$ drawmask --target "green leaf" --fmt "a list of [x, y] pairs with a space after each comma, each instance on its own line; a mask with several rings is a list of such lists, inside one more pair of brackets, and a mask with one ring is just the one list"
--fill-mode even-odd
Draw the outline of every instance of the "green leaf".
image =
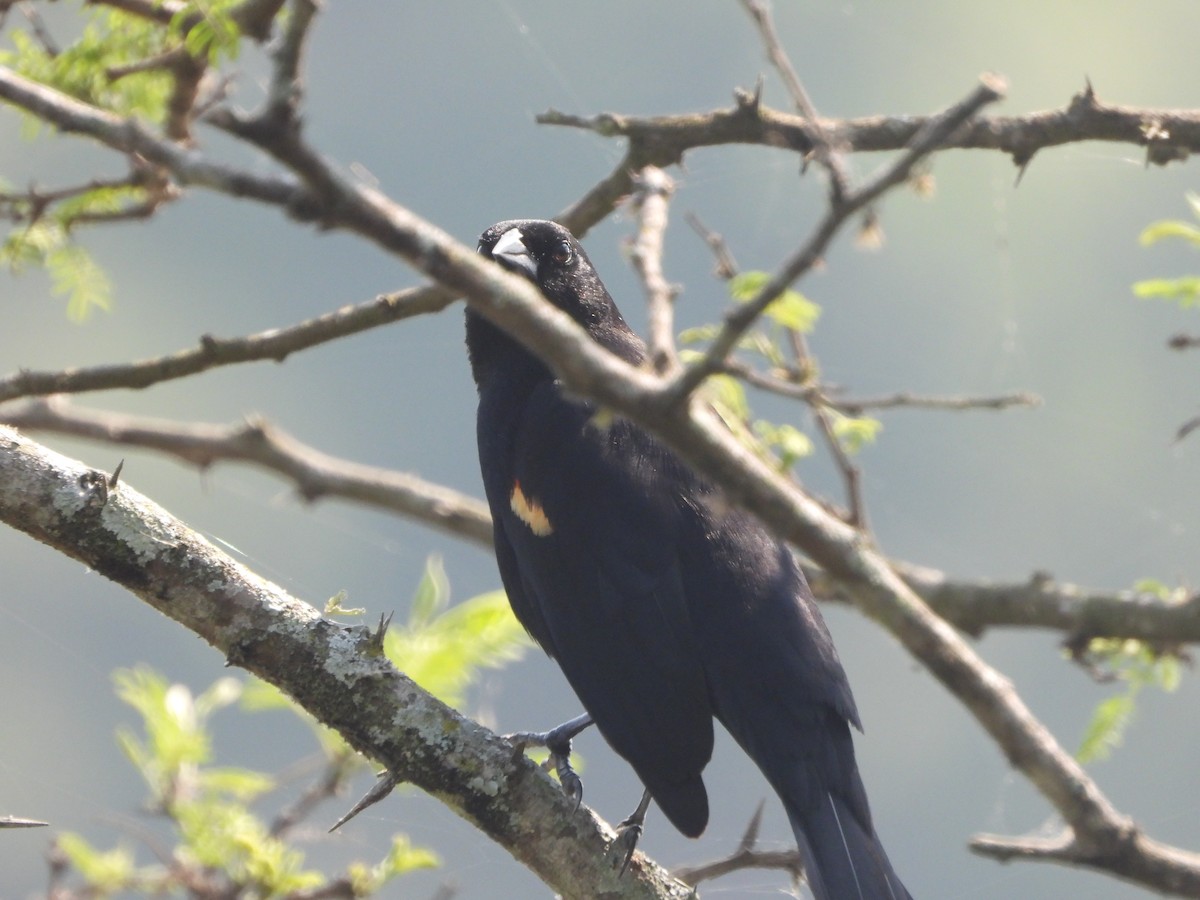
[[[682, 344], [707, 343], [712, 341], [720, 331], [720, 326], [713, 324], [709, 324], [685, 329], [680, 332], [678, 338], [678, 342]], [[696, 354], [694, 358], [698, 358], [700, 354]]]
[[497, 668], [520, 658], [531, 643], [513, 614], [503, 590], [477, 596], [454, 606], [435, 618], [398, 628], [394, 626], [385, 637], [384, 649], [387, 656], [420, 686], [449, 705], [461, 705], [466, 690], [475, 680], [480, 668]]
[[1113, 750], [1120, 744], [1134, 712], [1137, 688], [1109, 698], [1098, 705], [1075, 757], [1082, 763], [1086, 763], [1108, 758]]
[[[776, 324], [784, 328], [805, 333], [812, 331], [820, 313], [820, 307], [795, 290], [787, 289], [768, 305], [764, 314]], [[757, 297], [770, 280], [768, 273], [757, 271], [741, 273], [730, 280], [729, 289], [731, 297], [738, 302], [747, 302]]]
[[882, 422], [876, 419], [868, 417], [850, 417], [832, 410], [833, 416], [832, 426], [834, 434], [847, 452], [853, 454], [859, 452], [866, 444], [874, 442], [882, 428]]
[[165, 786], [165, 780], [184, 765], [198, 765], [207, 762], [212, 754], [209, 739], [189, 690], [183, 684], [168, 685], [165, 679], [145, 666], [129, 670], [118, 670], [114, 675], [118, 696], [142, 715], [147, 740], [144, 745], [127, 732], [122, 744], [127, 747], [137, 745], [142, 770], [152, 788], [157, 791]]
[[72, 242], [48, 254], [46, 258], [46, 267], [52, 281], [52, 292], [58, 296], [66, 295], [68, 299], [67, 314], [70, 320], [77, 323], [86, 320], [94, 308], [110, 310], [111, 285], [105, 273], [82, 247]]
[[1093, 666], [1105, 668], [1126, 685], [1124, 693], [1111, 697], [1098, 705], [1077, 755], [1081, 762], [1106, 758], [1120, 742], [1132, 718], [1137, 695], [1143, 688], [1153, 686], [1165, 691], [1173, 691], [1178, 687], [1181, 676], [1180, 659], [1173, 654], [1161, 652], [1152, 645], [1140, 640], [1123, 638], [1094, 638], [1088, 644], [1085, 657]]
[[199, 784], [207, 791], [244, 803], [252, 801], [257, 797], [275, 788], [276, 780], [271, 776], [251, 770], [234, 767], [206, 767], [199, 773]]
[[1159, 278], [1140, 281], [1133, 284], [1133, 292], [1137, 297], [1145, 299], [1157, 298], [1177, 301], [1182, 309], [1200, 305], [1200, 278], [1192, 275], [1173, 279]]
[[385, 637], [384, 650], [387, 656], [421, 687], [451, 705], [460, 705], [465, 691], [473, 682], [480, 668], [495, 668], [519, 658], [531, 643], [513, 614], [503, 591], [486, 593], [449, 608], [450, 588], [440, 557], [430, 556], [414, 597], [408, 622], [402, 626], [393, 625]]
[[778, 425], [766, 420], [759, 420], [754, 423], [754, 430], [765, 444], [778, 452], [781, 471], [789, 469], [795, 462], [812, 454], [814, 449], [811, 439], [803, 432], [789, 424]]
[[387, 882], [396, 876], [418, 869], [435, 868], [440, 865], [440, 860], [435, 853], [427, 849], [413, 846], [406, 835], [395, 835], [389, 853], [376, 865], [368, 868], [364, 863], [353, 863], [348, 868], [348, 874], [354, 897], [365, 897], [380, 891]]
[[214, 712], [239, 702], [243, 688], [243, 683], [233, 676], [227, 676], [218, 679], [195, 699], [196, 715], [199, 721], [204, 722]]
[[84, 321], [94, 308], [108, 309], [110, 305], [111, 285], [106, 275], [83, 248], [70, 240], [69, 234], [61, 223], [52, 218], [43, 218], [27, 226], [15, 228], [0, 246], [0, 264], [6, 265], [14, 274], [20, 274], [28, 267], [44, 267], [51, 277], [53, 294], [68, 296], [68, 317], [75, 322]]
[[304, 870], [304, 854], [270, 835], [265, 825], [240, 804], [194, 802], [181, 804], [174, 812], [183, 846], [178, 853], [229, 876], [233, 881], [251, 886], [248, 896], [277, 897], [298, 891], [315, 889], [325, 884], [326, 879], [320, 872]]
[[750, 409], [744, 385], [737, 379], [732, 376], [724, 374], [715, 374], [704, 381], [703, 396], [727, 422], [732, 420], [742, 424], [749, 418]]
[[1146, 247], [1166, 238], [1177, 238], [1185, 240], [1200, 247], [1200, 227], [1186, 222], [1175, 220], [1163, 220], [1151, 224], [1144, 229], [1139, 236], [1139, 242]]
[[63, 832], [55, 842], [56, 848], [65, 855], [70, 864], [85, 881], [92, 895], [104, 897], [130, 886], [136, 870], [133, 854], [125, 848], [118, 848], [105, 852], [97, 850], [81, 836], [71, 832]]
[[1153, 596], [1161, 600], [1167, 600], [1171, 597], [1172, 591], [1170, 587], [1165, 583], [1157, 579], [1151, 578], [1144, 578], [1135, 582], [1133, 586], [1133, 591], [1137, 594]]

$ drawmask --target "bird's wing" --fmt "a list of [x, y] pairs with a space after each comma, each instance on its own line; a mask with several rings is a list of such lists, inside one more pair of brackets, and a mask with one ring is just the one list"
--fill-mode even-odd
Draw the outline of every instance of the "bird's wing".
[[679, 465], [642, 432], [620, 421], [597, 425], [587, 407], [563, 399], [556, 386], [549, 384], [537, 389], [522, 406], [515, 431], [507, 483], [497, 484], [495, 468], [488, 480], [502, 576], [518, 617], [557, 662], [609, 743], [632, 764], [668, 816], [686, 833], [699, 833], [707, 820], [707, 805], [699, 775], [711, 754], [713, 735], [708, 691], [685, 598], [678, 546], [679, 512], [671, 475]]

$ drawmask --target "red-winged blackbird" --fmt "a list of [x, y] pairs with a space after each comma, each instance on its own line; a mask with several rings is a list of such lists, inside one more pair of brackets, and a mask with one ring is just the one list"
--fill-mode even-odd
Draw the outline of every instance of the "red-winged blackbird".
[[[568, 395], [546, 364], [486, 319], [467, 310], [467, 348], [479, 395], [477, 433], [483, 481], [494, 521], [494, 543], [501, 576], [516, 617], [558, 664], [608, 743], [631, 764], [668, 819], [686, 836], [699, 836], [709, 820], [708, 801], [701, 774], [711, 755], [715, 715], [764, 773], [786, 808], [814, 895], [820, 900], [909, 898], [874, 831], [849, 728], [860, 723], [844, 670], [805, 580], [787, 547], [748, 515], [730, 506], [661, 442], [624, 418], [599, 415], [595, 405]], [[495, 224], [480, 237], [479, 252], [536, 283], [549, 301], [572, 316], [596, 342], [632, 365], [644, 361], [645, 346], [624, 320], [578, 242], [563, 227], [549, 221], [517, 220]]]

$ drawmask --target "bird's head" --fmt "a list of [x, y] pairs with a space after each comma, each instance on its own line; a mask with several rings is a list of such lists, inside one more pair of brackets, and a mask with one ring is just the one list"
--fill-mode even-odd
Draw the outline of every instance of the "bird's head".
[[479, 253], [495, 261], [508, 270], [531, 280], [553, 304], [566, 312], [586, 327], [591, 328], [620, 317], [613, 302], [582, 247], [567, 229], [555, 222], [540, 220], [510, 220], [493, 225], [481, 235], [478, 246]]

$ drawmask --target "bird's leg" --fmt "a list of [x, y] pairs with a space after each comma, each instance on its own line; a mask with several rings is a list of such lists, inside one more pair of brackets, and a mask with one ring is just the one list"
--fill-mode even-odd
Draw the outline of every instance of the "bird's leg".
[[505, 738], [514, 744], [520, 753], [527, 746], [540, 746], [549, 749], [549, 756], [542, 768], [548, 770], [553, 767], [557, 774], [564, 793], [575, 801], [576, 810], [581, 803], [583, 791], [582, 781], [570, 765], [571, 745], [573, 738], [593, 723], [592, 717], [585, 713], [546, 732], [523, 732], [506, 735]]
[[614, 854], [614, 866], [620, 861], [620, 875], [623, 875], [629, 864], [638, 842], [642, 834], [646, 815], [651, 799], [650, 790], [645, 790], [636, 809], [617, 826], [617, 835], [609, 851]]

